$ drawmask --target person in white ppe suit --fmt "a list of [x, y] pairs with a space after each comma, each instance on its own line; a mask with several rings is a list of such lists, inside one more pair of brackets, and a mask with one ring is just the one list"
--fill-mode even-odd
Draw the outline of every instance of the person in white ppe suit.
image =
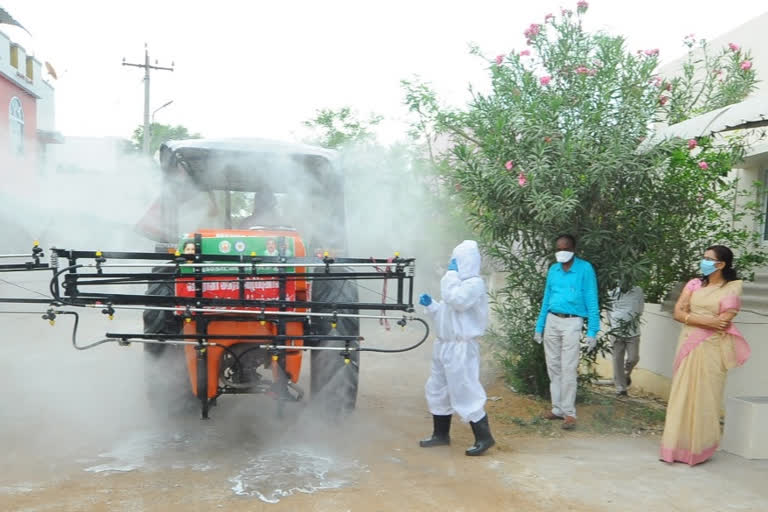
[[481, 258], [477, 243], [471, 240], [465, 240], [454, 249], [448, 269], [441, 281], [441, 301], [434, 300], [427, 294], [420, 295], [420, 304], [426, 307], [433, 320], [436, 337], [434, 345], [430, 376], [425, 386], [426, 397], [429, 409], [433, 417], [433, 435], [419, 442], [421, 447], [432, 447], [450, 444], [450, 429], [452, 414], [457, 413], [462, 420], [470, 423], [475, 437], [475, 444], [464, 453], [470, 456], [480, 455], [495, 444], [484, 408], [487, 396], [479, 378], [479, 350], [478, 339], [486, 330], [489, 310], [486, 286], [480, 275]]

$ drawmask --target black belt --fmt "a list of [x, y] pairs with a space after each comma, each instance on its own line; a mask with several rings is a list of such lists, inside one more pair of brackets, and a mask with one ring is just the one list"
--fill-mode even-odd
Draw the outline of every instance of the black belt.
[[581, 318], [580, 315], [576, 315], [568, 314], [553, 312], [550, 311], [550, 313], [561, 318]]

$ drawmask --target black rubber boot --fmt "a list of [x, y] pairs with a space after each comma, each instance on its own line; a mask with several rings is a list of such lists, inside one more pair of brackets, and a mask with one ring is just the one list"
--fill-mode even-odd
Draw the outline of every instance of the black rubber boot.
[[487, 415], [477, 422], [470, 422], [475, 438], [475, 442], [473, 446], [465, 451], [466, 456], [477, 456], [482, 454], [496, 443], [491, 434]]
[[450, 443], [450, 439], [449, 435], [452, 415], [433, 415], [433, 432], [432, 436], [419, 442], [420, 447], [431, 447], [449, 445]]

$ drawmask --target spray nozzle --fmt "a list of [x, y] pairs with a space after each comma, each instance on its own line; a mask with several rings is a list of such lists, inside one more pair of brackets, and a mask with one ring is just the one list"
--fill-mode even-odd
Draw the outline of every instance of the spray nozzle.
[[183, 314], [184, 322], [187, 323], [191, 323], [193, 316], [193, 315], [189, 307], [190, 306], [187, 306], [184, 313]]
[[179, 270], [179, 265], [184, 263], [188, 263], [193, 261], [194, 260], [190, 259], [190, 255], [186, 255], [186, 257], [178, 250], [177, 249], [174, 253], [174, 261], [176, 264], [176, 269], [175, 269], [178, 274]]
[[334, 311], [332, 315], [330, 324], [332, 329], [336, 329], [338, 322], [338, 317], [337, 312]]
[[33, 242], [32, 255], [36, 265], [40, 263], [40, 259], [43, 255], [43, 250], [39, 245], [39, 241], [36, 240]]
[[108, 304], [106, 308], [101, 310], [102, 314], [104, 314], [108, 315], [109, 320], [113, 320], [115, 312], [115, 311], [111, 304]]
[[405, 316], [404, 316], [399, 320], [397, 321], [397, 325], [401, 326], [402, 329], [404, 329], [406, 325], [407, 321]]
[[330, 252], [326, 251], [323, 254], [323, 258], [322, 260], [325, 265], [325, 273], [330, 273], [330, 264], [334, 262], [334, 259], [330, 257], [329, 253]]
[[262, 308], [262, 309], [259, 316], [259, 324], [263, 327], [266, 323], [265, 309]]
[[52, 327], [55, 323], [56, 314], [55, 314], [53, 309], [48, 309], [45, 314], [42, 315], [42, 319], [47, 320]]
[[106, 259], [103, 255], [102, 251], [99, 250], [95, 252], [95, 257], [97, 272], [98, 274], [102, 274], [103, 270], [102, 271], [101, 265], [106, 262]]
[[341, 356], [342, 356], [344, 360], [344, 364], [347, 365], [350, 363], [351, 359], [350, 347], [350, 343], [347, 339], [347, 341], [345, 341], [345, 348], [343, 352], [342, 350]]

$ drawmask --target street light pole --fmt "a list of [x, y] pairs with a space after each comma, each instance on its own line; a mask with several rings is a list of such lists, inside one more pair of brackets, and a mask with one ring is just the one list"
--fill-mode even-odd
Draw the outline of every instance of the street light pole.
[[152, 112], [151, 121], [149, 126], [150, 136], [150, 141], [151, 139], [154, 122], [154, 117], [157, 112], [173, 103], [174, 100], [170, 100], [161, 106], [156, 109]]
[[174, 71], [173, 62], [170, 67], [163, 67], [155, 65], [150, 65], [148, 48], [145, 42], [145, 58], [143, 64], [127, 63], [123, 57], [122, 65], [127, 66], [140, 67], [144, 68], [145, 73], [144, 80], [144, 110], [143, 147], [142, 152], [149, 155], [150, 141], [150, 115], [149, 111], [150, 99], [150, 69]]
[[164, 108], [168, 106], [173, 103], [174, 100], [170, 100], [161, 106], [156, 109], [152, 112], [152, 121], [151, 119], [152, 124], [154, 123], [154, 119], [155, 113]]

